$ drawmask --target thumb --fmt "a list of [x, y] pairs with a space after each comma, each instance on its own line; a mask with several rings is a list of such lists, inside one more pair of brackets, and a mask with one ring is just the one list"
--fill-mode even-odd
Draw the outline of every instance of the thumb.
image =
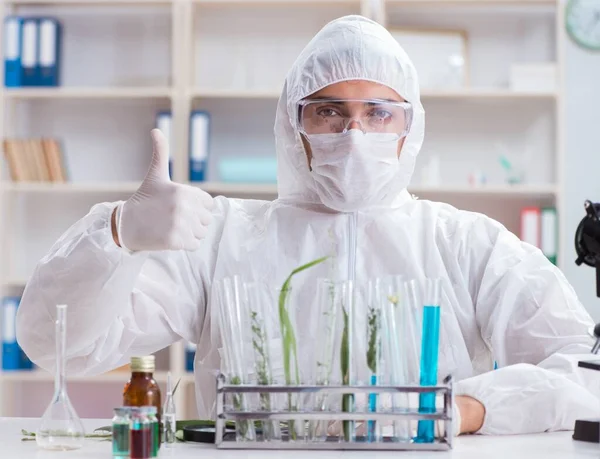
[[153, 154], [151, 164], [147, 176], [164, 181], [170, 181], [169, 170], [169, 147], [168, 142], [164, 134], [158, 129], [154, 129], [151, 131], [151, 135], [153, 146]]

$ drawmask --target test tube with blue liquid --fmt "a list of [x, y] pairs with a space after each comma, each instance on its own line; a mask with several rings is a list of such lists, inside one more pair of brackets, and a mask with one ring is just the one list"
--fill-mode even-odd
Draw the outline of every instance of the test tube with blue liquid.
[[[441, 311], [440, 307], [441, 285], [441, 279], [427, 279], [423, 306], [420, 375], [420, 386], [433, 386], [437, 385], [439, 342]], [[433, 443], [435, 440], [435, 428], [433, 420], [419, 420], [417, 430], [417, 435], [414, 440], [417, 443]], [[436, 413], [436, 393], [422, 393], [419, 397], [419, 413], [428, 414]]]
[[[386, 362], [383, 355], [383, 337], [384, 331], [383, 322], [384, 322], [382, 302], [384, 298], [383, 293], [384, 285], [379, 278], [368, 283], [368, 295], [367, 328], [366, 332], [367, 342], [367, 351], [366, 355], [367, 363], [370, 373], [370, 383], [372, 386], [383, 385], [389, 376], [389, 371], [393, 368], [386, 368]], [[369, 420], [367, 424], [367, 438], [369, 442], [376, 442], [381, 441], [381, 427], [375, 420]], [[368, 398], [369, 402], [369, 412], [378, 412], [381, 408], [381, 401], [377, 394], [371, 393]]]

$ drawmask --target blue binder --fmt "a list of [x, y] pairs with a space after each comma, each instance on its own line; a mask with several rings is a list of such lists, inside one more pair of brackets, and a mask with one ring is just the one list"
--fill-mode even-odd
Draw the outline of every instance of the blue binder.
[[6, 371], [11, 370], [20, 370], [21, 351], [16, 339], [16, 318], [17, 310], [20, 298], [16, 297], [4, 297], [2, 303], [2, 369]]
[[162, 131], [166, 138], [168, 142], [169, 148], [169, 175], [172, 181], [173, 175], [172, 171], [173, 163], [172, 159], [173, 151], [173, 137], [171, 132], [172, 128], [172, 115], [170, 111], [161, 111], [157, 113], [156, 120], [156, 127]]
[[193, 372], [194, 370], [194, 364], [196, 348], [196, 345], [190, 342], [186, 343], [185, 358], [185, 363], [186, 371], [189, 372]]
[[24, 18], [22, 21], [22, 42], [21, 65], [21, 86], [36, 86], [38, 82], [39, 60], [39, 53], [38, 49], [39, 41], [39, 24], [37, 18]]
[[39, 64], [38, 75], [38, 86], [44, 86], [54, 87], [60, 85], [60, 66], [61, 58], [60, 53], [62, 37], [62, 28], [60, 23], [54, 18], [39, 18], [39, 42], [38, 46], [39, 52], [38, 66]]
[[22, 18], [14, 16], [9, 16], [4, 19], [4, 81], [6, 87], [17, 87], [21, 86], [21, 66], [22, 32]]
[[207, 174], [208, 157], [209, 151], [210, 117], [209, 113], [205, 111], [192, 111], [190, 119], [189, 174], [189, 179], [191, 182], [198, 181], [205, 181]]

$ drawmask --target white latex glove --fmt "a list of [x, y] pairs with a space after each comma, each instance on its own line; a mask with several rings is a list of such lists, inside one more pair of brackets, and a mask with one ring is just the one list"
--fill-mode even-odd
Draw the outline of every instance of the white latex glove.
[[154, 128], [151, 132], [153, 144], [153, 156], [147, 175], [138, 189], [126, 202], [120, 203], [116, 210], [116, 222], [118, 241], [122, 247], [131, 251], [170, 250], [197, 250], [201, 240], [207, 235], [207, 227], [212, 221], [211, 211], [214, 207], [213, 197], [196, 187], [171, 182], [169, 175], [169, 153], [168, 142], [160, 130]]
[[457, 403], [453, 403], [453, 418], [452, 420], [454, 433], [453, 431], [454, 436], [459, 436], [460, 434], [462, 418], [461, 417], [461, 413], [459, 407]]

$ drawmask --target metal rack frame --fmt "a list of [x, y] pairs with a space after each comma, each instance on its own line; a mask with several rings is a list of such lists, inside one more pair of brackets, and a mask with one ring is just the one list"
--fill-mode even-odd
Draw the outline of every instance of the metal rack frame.
[[[360, 386], [352, 385], [346, 386], [330, 385], [326, 386], [306, 385], [254, 385], [250, 384], [234, 385], [226, 383], [226, 379], [222, 374], [217, 377], [217, 407], [215, 444], [218, 449], [249, 449], [294, 450], [298, 449], [315, 450], [413, 450], [446, 451], [452, 449], [453, 439], [453, 409], [454, 399], [452, 377], [448, 376], [440, 386]], [[317, 420], [340, 421], [370, 421], [430, 420], [443, 422], [443, 433], [431, 443], [399, 442], [387, 437], [378, 442], [369, 442], [363, 437], [357, 437], [355, 441], [346, 441], [337, 436], [328, 436], [326, 441], [321, 440], [313, 442], [305, 439], [290, 441], [284, 436], [281, 440], [264, 440], [258, 436], [256, 441], [240, 441], [224, 435], [227, 421], [249, 421], [313, 421]], [[290, 411], [238, 411], [229, 409], [226, 403], [226, 396], [246, 393], [271, 394], [328, 394], [332, 395], [353, 394], [363, 394], [432, 393], [443, 394], [443, 407], [434, 413], [421, 413], [417, 411], [395, 412]]]

